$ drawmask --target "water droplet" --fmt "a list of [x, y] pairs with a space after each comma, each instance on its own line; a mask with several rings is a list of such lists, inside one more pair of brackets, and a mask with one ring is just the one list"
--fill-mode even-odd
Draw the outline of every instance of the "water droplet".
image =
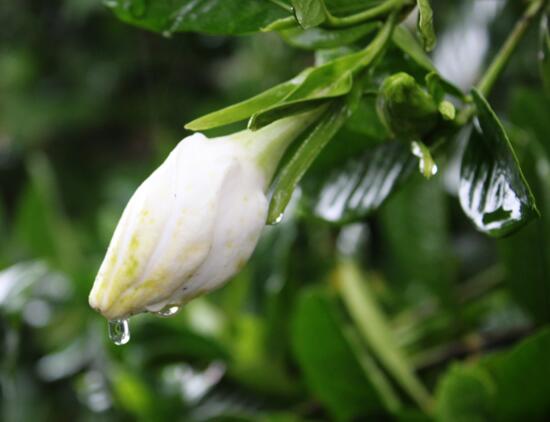
[[170, 317], [174, 315], [180, 310], [180, 306], [174, 305], [170, 305], [155, 313], [159, 316], [162, 317]]
[[123, 345], [127, 343], [130, 339], [130, 333], [128, 321], [126, 318], [121, 320], [109, 320], [108, 325], [109, 336], [111, 340], [116, 345]]
[[282, 213], [278, 215], [276, 219], [269, 223], [271, 225], [275, 225], [281, 223], [284, 217], [284, 214]]

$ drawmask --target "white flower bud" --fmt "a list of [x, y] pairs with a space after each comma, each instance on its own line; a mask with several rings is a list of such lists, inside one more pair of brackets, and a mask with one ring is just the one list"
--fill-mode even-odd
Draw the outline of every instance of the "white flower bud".
[[288, 144], [316, 117], [317, 113], [310, 113], [281, 120], [256, 132], [245, 131], [225, 137], [210, 139], [198, 133], [182, 140], [170, 154], [164, 163], [147, 178], [132, 196], [121, 217], [95, 281], [89, 297], [90, 305], [109, 319], [120, 319], [144, 311], [156, 312], [168, 306], [184, 304], [193, 298], [220, 286], [244, 266], [254, 249], [266, 220], [268, 203], [265, 192], [278, 162]]

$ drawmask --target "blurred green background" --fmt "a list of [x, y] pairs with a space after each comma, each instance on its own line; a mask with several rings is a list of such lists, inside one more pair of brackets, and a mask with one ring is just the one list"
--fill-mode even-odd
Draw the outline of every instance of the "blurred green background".
[[[167, 38], [121, 23], [97, 0], [23, 0], [0, 2], [0, 420], [8, 421], [143, 420], [204, 421], [208, 420], [281, 421], [320, 420], [430, 420], [430, 413], [441, 420], [545, 420], [550, 414], [550, 332], [545, 328], [550, 320], [550, 101], [542, 86], [537, 63], [538, 33], [530, 30], [490, 98], [504, 120], [537, 198], [542, 217], [508, 238], [494, 241], [476, 232], [462, 214], [456, 197], [457, 163], [440, 156], [440, 173], [428, 183], [418, 176], [371, 216], [341, 227], [309, 214], [307, 204], [316, 200], [311, 186], [339, 151], [346, 151], [346, 130], [336, 138], [307, 177], [281, 224], [267, 228], [250, 264], [235, 279], [219, 291], [196, 300], [171, 319], [142, 314], [131, 319], [131, 342], [119, 348], [108, 340], [106, 321], [87, 306], [87, 295], [120, 214], [131, 193], [187, 133], [182, 125], [198, 116], [240, 100], [289, 78], [313, 62], [312, 54], [288, 47], [275, 33], [238, 37], [175, 34]], [[466, 90], [474, 83], [525, 7], [520, 1], [433, 1], [439, 43], [433, 57], [440, 72]]]

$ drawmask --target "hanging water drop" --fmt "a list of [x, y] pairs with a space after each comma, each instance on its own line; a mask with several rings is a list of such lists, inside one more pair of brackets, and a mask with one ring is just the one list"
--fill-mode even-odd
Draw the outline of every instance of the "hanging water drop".
[[271, 225], [276, 225], [282, 222], [283, 218], [284, 218], [284, 214], [282, 213], [278, 215], [276, 219], [268, 223]]
[[108, 323], [109, 338], [112, 340], [115, 345], [123, 345], [127, 343], [130, 339], [130, 333], [128, 321], [126, 318], [121, 320], [110, 320]]
[[162, 317], [170, 317], [174, 315], [180, 310], [180, 306], [174, 305], [170, 305], [155, 313], [159, 316]]

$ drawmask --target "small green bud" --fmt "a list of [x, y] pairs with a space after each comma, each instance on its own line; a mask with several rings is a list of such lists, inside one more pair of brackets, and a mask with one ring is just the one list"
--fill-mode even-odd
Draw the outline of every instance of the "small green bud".
[[451, 102], [444, 100], [439, 104], [438, 108], [440, 113], [444, 120], [450, 121], [454, 120], [456, 115], [456, 111], [454, 106]]
[[439, 115], [438, 106], [434, 98], [420, 86], [411, 75], [402, 72], [390, 76], [384, 81], [378, 95], [377, 104], [377, 110], [381, 119], [390, 131], [397, 137], [404, 137], [408, 140], [413, 139], [419, 139], [434, 128], [438, 122]]

